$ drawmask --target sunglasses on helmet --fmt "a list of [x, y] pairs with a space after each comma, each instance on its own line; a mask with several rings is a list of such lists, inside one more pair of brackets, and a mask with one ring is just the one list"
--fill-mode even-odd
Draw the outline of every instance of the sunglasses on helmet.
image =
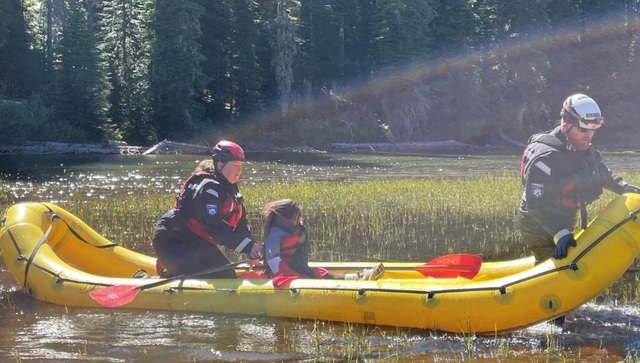
[[595, 132], [595, 129], [590, 129], [584, 128], [577, 126], [576, 127], [576, 128], [578, 131], [582, 133]]
[[575, 112], [570, 108], [565, 107], [564, 110], [570, 114], [575, 122], [574, 123], [578, 128], [580, 132], [587, 132], [591, 130], [596, 130], [601, 127], [604, 122], [604, 117], [600, 116], [600, 114], [587, 114], [585, 118], [581, 117]]

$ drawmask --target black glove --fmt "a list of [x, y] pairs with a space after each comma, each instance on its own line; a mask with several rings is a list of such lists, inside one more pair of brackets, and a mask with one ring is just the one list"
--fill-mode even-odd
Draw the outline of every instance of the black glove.
[[568, 252], [568, 248], [577, 246], [573, 233], [568, 232], [567, 230], [562, 230], [559, 234], [565, 231], [563, 236], [557, 241], [556, 246], [552, 252], [552, 256], [556, 259], [562, 259], [566, 257]]

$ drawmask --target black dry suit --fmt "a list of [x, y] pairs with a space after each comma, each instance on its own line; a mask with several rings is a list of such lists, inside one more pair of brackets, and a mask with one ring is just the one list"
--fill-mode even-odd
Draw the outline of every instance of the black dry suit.
[[[237, 185], [229, 183], [224, 176], [217, 171], [213, 173], [203, 171], [192, 174], [184, 184], [173, 207], [161, 217], [157, 224], [152, 238], [154, 248], [162, 264], [173, 274], [185, 274], [199, 272], [227, 264], [229, 260], [217, 246], [222, 246], [239, 253], [249, 254], [254, 244], [246, 219], [244, 206]], [[236, 277], [231, 269], [215, 275], [215, 277]]]
[[555, 233], [566, 228], [572, 232], [578, 221], [578, 212], [581, 211], [583, 229], [587, 223], [586, 205], [596, 200], [605, 188], [619, 194], [637, 189], [626, 183], [622, 178], [615, 175], [602, 161], [601, 154], [592, 146], [583, 151], [575, 151], [568, 142], [565, 134], [558, 127], [550, 132], [537, 134], [531, 137], [522, 157], [520, 173], [522, 185], [522, 193], [518, 214], [521, 231], [525, 234], [534, 235], [551, 241]]

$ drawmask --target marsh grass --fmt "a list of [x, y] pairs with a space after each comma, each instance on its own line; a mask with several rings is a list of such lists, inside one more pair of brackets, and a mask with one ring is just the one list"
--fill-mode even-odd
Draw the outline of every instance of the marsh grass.
[[[290, 335], [298, 338], [290, 349], [296, 352], [311, 352], [309, 361], [340, 362], [382, 361], [386, 362], [401, 361], [411, 361], [470, 362], [478, 360], [548, 362], [606, 361], [609, 353], [599, 340], [593, 345], [579, 346], [576, 351], [572, 351], [572, 346], [567, 346], [566, 335], [547, 332], [539, 343], [532, 346], [532, 351], [523, 356], [520, 351], [521, 343], [509, 336], [496, 336], [492, 338], [484, 338], [471, 334], [444, 335], [433, 332], [429, 335], [429, 342], [421, 347], [420, 341], [425, 342], [425, 331], [415, 334], [411, 329], [370, 327], [356, 324], [344, 323], [340, 325], [316, 321], [312, 325], [301, 322]], [[306, 345], [314, 345], [313, 349], [307, 349]], [[318, 360], [310, 358], [315, 355]], [[304, 337], [314, 337], [309, 339]]]
[[[515, 225], [515, 210], [520, 196], [520, 184], [516, 174], [505, 174], [463, 178], [404, 179], [340, 182], [272, 183], [261, 185], [242, 185], [249, 222], [255, 235], [261, 238], [262, 221], [259, 216], [260, 208], [269, 201], [282, 198], [295, 198], [304, 204], [304, 219], [309, 229], [312, 242], [312, 260], [404, 260], [423, 261], [442, 254], [464, 252], [481, 254], [487, 261], [525, 256], [529, 254], [519, 241], [520, 237]], [[171, 191], [177, 189], [177, 181], [169, 180], [166, 185], [142, 185], [105, 191], [98, 190], [93, 186], [81, 186], [71, 191], [68, 186], [57, 183], [29, 183], [17, 184], [0, 192], [0, 205], [5, 209], [12, 204], [23, 201], [52, 201], [69, 210], [106, 237], [129, 248], [150, 252], [150, 240], [155, 222], [171, 205], [175, 197]], [[609, 193], [590, 206], [591, 216], [595, 215], [614, 195]]]
[[[460, 252], [478, 253], [490, 258], [505, 258], [519, 256], [527, 252], [518, 246], [518, 233], [514, 227], [514, 211], [518, 201], [519, 187], [516, 175], [486, 175], [475, 178], [376, 180], [361, 182], [317, 182], [253, 185], [242, 185], [249, 222], [255, 235], [261, 237], [262, 222], [259, 216], [260, 208], [269, 201], [282, 198], [295, 198], [304, 204], [304, 218], [313, 241], [312, 260], [425, 260], [442, 254]], [[81, 187], [68, 197], [58, 203], [108, 238], [125, 246], [149, 252], [150, 238], [155, 222], [172, 204], [174, 196], [164, 192], [154, 193], [152, 189], [142, 187], [113, 191], [107, 196], [88, 187]], [[32, 184], [33, 191], [48, 190], [47, 195], [54, 196], [65, 193], [54, 189], [63, 187], [56, 183], [43, 188]], [[29, 192], [14, 192], [19, 197]], [[171, 187], [158, 188], [165, 191]]]
[[[513, 226], [513, 217], [519, 191], [517, 179], [514, 175], [485, 176], [475, 178], [380, 180], [363, 182], [317, 183], [301, 183], [286, 185], [244, 188], [248, 211], [256, 210], [269, 200], [288, 197], [300, 200], [304, 205], [304, 216], [314, 243], [313, 252], [319, 258], [327, 257], [353, 259], [354, 254], [362, 259], [403, 260], [410, 258], [419, 260], [446, 253], [465, 251], [496, 256], [514, 256], [523, 253], [515, 247], [519, 237]], [[252, 224], [259, 228], [259, 221], [252, 217]]]

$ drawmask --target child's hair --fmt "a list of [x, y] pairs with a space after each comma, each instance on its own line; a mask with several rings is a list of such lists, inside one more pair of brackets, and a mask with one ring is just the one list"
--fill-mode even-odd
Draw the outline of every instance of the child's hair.
[[270, 202], [265, 205], [261, 213], [265, 224], [272, 214], [275, 214], [292, 223], [301, 222], [301, 215], [303, 207], [301, 203], [292, 199], [282, 199]]
[[204, 159], [206, 160], [201, 161], [195, 169], [194, 172], [205, 171], [210, 172], [214, 170], [214, 167], [213, 160], [209, 159]]

